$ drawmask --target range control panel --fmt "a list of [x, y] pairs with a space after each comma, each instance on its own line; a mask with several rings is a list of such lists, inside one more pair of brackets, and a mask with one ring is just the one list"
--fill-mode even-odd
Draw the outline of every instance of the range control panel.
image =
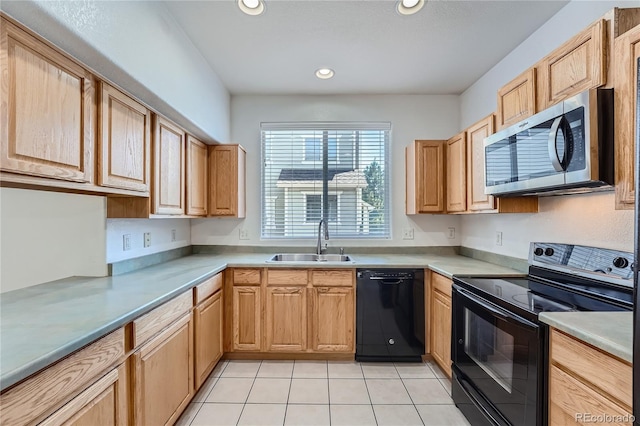
[[536, 243], [531, 243], [529, 258], [530, 264], [560, 271], [574, 273], [579, 275], [617, 283], [626, 286], [632, 286], [634, 259], [633, 253], [609, 249], [585, 246], [555, 243]]

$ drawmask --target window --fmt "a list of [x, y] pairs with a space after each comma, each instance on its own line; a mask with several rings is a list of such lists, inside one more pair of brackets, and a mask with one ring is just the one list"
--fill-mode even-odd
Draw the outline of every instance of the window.
[[[313, 222], [318, 223], [322, 217], [322, 194], [308, 194], [306, 197], [306, 222]], [[335, 222], [338, 220], [337, 211], [338, 200], [337, 195], [328, 195], [329, 206], [328, 217], [329, 222]]]
[[[305, 138], [305, 144], [304, 161], [322, 161], [322, 149], [323, 145], [322, 139], [310, 138]], [[328, 160], [335, 161], [337, 157], [337, 140], [334, 138], [328, 138]]]
[[319, 220], [324, 219], [328, 223], [330, 238], [390, 238], [389, 193], [389, 149], [390, 123], [263, 123], [261, 127], [262, 157], [262, 238], [316, 238]]

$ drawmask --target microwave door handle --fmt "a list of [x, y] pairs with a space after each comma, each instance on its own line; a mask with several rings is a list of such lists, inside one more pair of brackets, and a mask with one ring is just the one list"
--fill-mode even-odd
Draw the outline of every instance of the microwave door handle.
[[554, 169], [558, 172], [563, 172], [564, 170], [562, 165], [558, 157], [556, 146], [556, 140], [557, 136], [563, 117], [561, 116], [555, 119], [550, 129], [548, 141], [548, 150], [549, 158], [551, 162]]

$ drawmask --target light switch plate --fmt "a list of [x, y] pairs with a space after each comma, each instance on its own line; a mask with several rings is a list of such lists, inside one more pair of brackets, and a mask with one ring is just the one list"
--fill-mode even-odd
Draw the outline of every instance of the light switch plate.
[[413, 240], [414, 238], [414, 229], [412, 228], [403, 228], [403, 239], [406, 240]]
[[176, 229], [172, 229], [171, 232], [171, 242], [175, 242], [176, 240]]
[[131, 234], [124, 234], [123, 237], [123, 251], [127, 251], [131, 249]]
[[498, 246], [502, 246], [502, 232], [498, 231], [497, 230], [496, 235], [495, 244]]
[[146, 232], [145, 234], [144, 232], [144, 246], [145, 248], [150, 247], [151, 243], [151, 234], [150, 232]]

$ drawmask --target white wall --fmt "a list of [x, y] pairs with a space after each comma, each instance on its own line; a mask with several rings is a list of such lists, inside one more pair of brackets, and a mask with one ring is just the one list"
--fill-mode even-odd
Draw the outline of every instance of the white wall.
[[[106, 252], [107, 263], [112, 263], [168, 250], [191, 245], [191, 228], [189, 219], [107, 219]], [[143, 242], [145, 232], [151, 233], [151, 245], [145, 249]], [[130, 235], [130, 250], [124, 251], [123, 238], [125, 234]], [[176, 240], [172, 241], [172, 230], [175, 230]]]
[[71, 276], [104, 276], [107, 272], [105, 257], [106, 240], [105, 236], [106, 204], [104, 197], [4, 188], [0, 188], [0, 292], [5, 292]]
[[[599, 246], [633, 251], [633, 211], [615, 211], [613, 193], [595, 195], [580, 195], [540, 198], [540, 214], [515, 214], [466, 216], [462, 218], [462, 246], [523, 258], [527, 258], [529, 241], [552, 241]], [[639, 7], [638, 2], [604, 1], [583, 1], [573, 0], [462, 94], [460, 98], [461, 109], [460, 128], [464, 128], [481, 118], [496, 110], [496, 93], [499, 88], [614, 7]], [[503, 246], [495, 246], [495, 231], [503, 231]]]
[[3, 0], [0, 4], [2, 10], [66, 51], [156, 110], [205, 140], [229, 141], [229, 93], [210, 66], [166, 9], [164, 2], [154, 1], [54, 1], [32, 0], [9, 1]]
[[[329, 246], [390, 246], [409, 245], [422, 246], [445, 245], [460, 245], [460, 239], [447, 239], [447, 227], [456, 227], [459, 237], [460, 219], [456, 216], [421, 215], [413, 217], [404, 215], [405, 182], [404, 149], [413, 139], [448, 139], [458, 130], [458, 96], [408, 96], [402, 95], [356, 96], [253, 96], [232, 96], [231, 107], [231, 135], [233, 141], [241, 143], [247, 149], [247, 218], [243, 220], [231, 219], [192, 219], [191, 240], [193, 244], [248, 245], [296, 245], [311, 246], [315, 244], [315, 240], [260, 240], [260, 184], [261, 178], [260, 147], [260, 122], [328, 121], [387, 121], [392, 123], [391, 148], [391, 194], [392, 240], [329, 240]], [[414, 227], [414, 240], [402, 240], [402, 228]], [[243, 227], [249, 234], [249, 240], [239, 240], [239, 231]]]

